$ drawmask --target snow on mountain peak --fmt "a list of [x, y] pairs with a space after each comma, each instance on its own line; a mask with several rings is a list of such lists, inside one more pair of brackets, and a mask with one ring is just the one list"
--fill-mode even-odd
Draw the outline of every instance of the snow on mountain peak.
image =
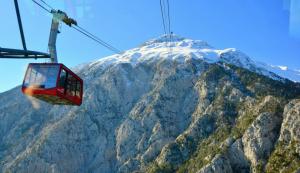
[[[164, 43], [168, 41], [169, 41], [170, 38], [170, 35], [163, 35], [157, 38], [151, 39], [150, 40], [145, 42], [143, 45], [149, 45], [157, 43]], [[171, 36], [172, 38], [172, 42], [177, 42], [185, 40], [185, 38], [177, 35], [172, 34], [174, 35]]]
[[[199, 59], [209, 63], [223, 62], [241, 67], [257, 73], [262, 74], [271, 78], [278, 80], [282, 80], [281, 76], [289, 79], [293, 81], [300, 81], [300, 76], [298, 72], [298, 76], [289, 74], [290, 75], [286, 75], [281, 71], [286, 71], [291, 73], [286, 66], [278, 66], [275, 68], [270, 66], [263, 63], [259, 63], [254, 61], [248, 56], [242, 52], [234, 48], [221, 49], [217, 49], [211, 46], [207, 42], [200, 40], [193, 40], [181, 37], [177, 35], [172, 35], [171, 42], [168, 41], [170, 37], [168, 35], [164, 35], [157, 38], [149, 40], [140, 46], [126, 51], [122, 54], [118, 54], [103, 58], [95, 61], [89, 64], [89, 68], [94, 69], [99, 67], [104, 68], [121, 63], [129, 63], [134, 66], [140, 63], [147, 61], [158, 61], [162, 59], [168, 59], [176, 61], [182, 63], [190, 59]], [[294, 73], [297, 71], [293, 71]]]
[[280, 76], [291, 80], [295, 82], [300, 82], [300, 70], [296, 70], [290, 69], [286, 66], [280, 65], [272, 65], [264, 63], [258, 63], [258, 65], [262, 65], [261, 66], [269, 71], [270, 71]]
[[[152, 39], [146, 42], [139, 47], [143, 47], [151, 48], [156, 47], [186, 47], [194, 49], [212, 48], [214, 48], [207, 43], [207, 42], [200, 40], [195, 40], [189, 39], [176, 35], [172, 34], [174, 35], [163, 35], [157, 38]], [[170, 43], [167, 42], [171, 41], [170, 42]]]

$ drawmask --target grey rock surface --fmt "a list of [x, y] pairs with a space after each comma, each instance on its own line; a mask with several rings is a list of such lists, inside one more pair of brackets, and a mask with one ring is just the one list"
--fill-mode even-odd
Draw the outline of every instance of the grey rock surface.
[[[300, 141], [300, 100], [298, 99], [299, 100], [294, 100], [287, 104], [284, 110], [284, 114], [282, 126], [281, 127], [280, 136], [279, 140], [288, 143], [292, 141]], [[299, 144], [297, 148], [298, 152], [299, 154], [300, 152]]]
[[196, 173], [231, 173], [234, 171], [232, 171], [230, 163], [227, 158], [223, 157], [224, 156], [217, 155], [212, 161], [212, 163], [204, 167]]
[[249, 159], [253, 166], [258, 166], [256, 165], [261, 164], [265, 165], [268, 157], [271, 153], [273, 150], [274, 146], [279, 134], [279, 131], [281, 123], [281, 118], [276, 116], [276, 115], [268, 113], [262, 113], [247, 130], [243, 136], [242, 139], [243, 144], [244, 148], [245, 156]]

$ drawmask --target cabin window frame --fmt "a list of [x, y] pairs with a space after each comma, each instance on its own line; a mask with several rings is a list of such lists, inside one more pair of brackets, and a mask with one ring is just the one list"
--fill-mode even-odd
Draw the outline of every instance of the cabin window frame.
[[47, 66], [45, 65], [34, 64], [29, 66], [26, 72], [26, 74], [24, 82], [24, 86], [27, 87], [33, 87], [43, 89], [47, 89], [56, 88], [57, 84], [57, 78], [59, 73], [60, 67], [57, 65], [49, 65]]

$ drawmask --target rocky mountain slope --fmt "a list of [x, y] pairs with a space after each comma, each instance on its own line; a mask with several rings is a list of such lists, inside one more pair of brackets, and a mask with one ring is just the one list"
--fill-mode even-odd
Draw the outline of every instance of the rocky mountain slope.
[[257, 65], [246, 55], [234, 49], [217, 50], [204, 42], [175, 37], [171, 46], [167, 46], [163, 37], [149, 41], [137, 48], [129, 50], [121, 55], [116, 55], [98, 60], [75, 69], [85, 82], [84, 103], [81, 107], [53, 106], [22, 95], [18, 87], [0, 95], [0, 172], [27, 172], [62, 173], [101, 172], [105, 173], [116, 172], [195, 172], [199, 173], [218, 172], [291, 172], [300, 171], [300, 85], [283, 78]]

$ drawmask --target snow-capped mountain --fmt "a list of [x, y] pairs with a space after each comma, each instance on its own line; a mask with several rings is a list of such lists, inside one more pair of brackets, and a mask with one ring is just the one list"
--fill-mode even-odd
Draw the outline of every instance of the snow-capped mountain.
[[69, 172], [76, 173], [89, 172], [93, 173], [138, 172], [195, 172], [199, 173], [220, 172], [262, 172], [299, 171], [300, 111], [300, 84], [284, 79], [260, 66], [243, 53], [234, 49], [218, 50], [204, 42], [175, 37], [169, 46], [165, 41], [165, 36], [149, 41], [138, 47], [127, 51], [120, 55], [115, 55], [73, 68], [84, 79], [84, 101], [81, 107], [61, 106], [54, 106], [23, 95], [19, 87], [0, 94], [0, 172], [23, 173], [35, 172], [52, 173], [62, 173]]
[[286, 67], [282, 66], [275, 66], [260, 62], [255, 62], [248, 56], [242, 52], [234, 48], [221, 49], [217, 49], [211, 46], [205, 41], [197, 40], [186, 39], [175, 35], [172, 36], [172, 40], [169, 44], [169, 37], [164, 36], [148, 41], [137, 48], [126, 51], [121, 55], [115, 55], [100, 59], [93, 62], [89, 65], [101, 66], [108, 66], [112, 64], [123, 63], [129, 63], [135, 66], [137, 63], [141, 63], [145, 61], [154, 61], [158, 59], [171, 59], [179, 63], [183, 63], [191, 59], [196, 59], [203, 60], [209, 63], [223, 62], [241, 67], [257, 73], [265, 75], [273, 79], [280, 80], [284, 78], [297, 82], [300, 81], [300, 71], [291, 70]]
[[296, 82], [300, 82], [300, 70], [295, 70], [291, 69], [286, 66], [278, 65], [272, 65], [264, 63], [257, 63], [257, 66], [261, 66], [262, 68], [267, 69], [267, 70], [276, 74], [284, 78], [286, 78], [292, 81]]

